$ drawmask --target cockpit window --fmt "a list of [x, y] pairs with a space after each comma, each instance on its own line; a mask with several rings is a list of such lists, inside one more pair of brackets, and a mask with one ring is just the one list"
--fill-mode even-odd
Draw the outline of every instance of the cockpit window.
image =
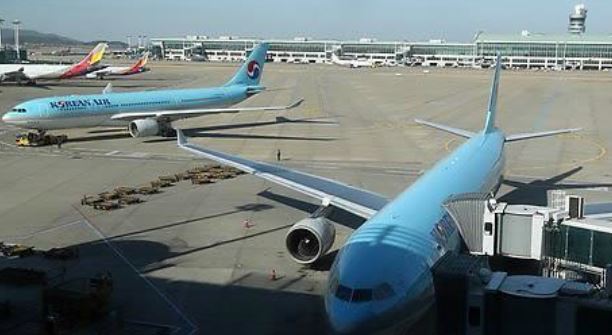
[[334, 277], [330, 280], [329, 289], [330, 294], [341, 300], [353, 303], [365, 302], [375, 300], [384, 300], [394, 295], [395, 293], [390, 284], [384, 283], [377, 286], [373, 289], [365, 288], [352, 289], [339, 283], [338, 279]]
[[12, 112], [21, 113], [26, 113], [26, 109], [22, 108], [14, 108], [13, 107]]
[[364, 302], [372, 300], [372, 290], [370, 289], [354, 289], [352, 297], [351, 302]]
[[346, 301], [350, 301], [351, 297], [352, 291], [350, 288], [343, 285], [338, 285], [337, 289], [336, 290], [335, 295], [338, 299]]
[[391, 286], [387, 283], [385, 283], [378, 285], [373, 291], [373, 296], [374, 300], [383, 300], [390, 297], [394, 294], [394, 292]]

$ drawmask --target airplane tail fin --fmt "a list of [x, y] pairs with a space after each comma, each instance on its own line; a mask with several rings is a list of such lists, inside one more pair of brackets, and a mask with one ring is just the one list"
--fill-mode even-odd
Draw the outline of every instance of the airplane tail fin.
[[496, 63], [494, 75], [489, 98], [488, 107], [483, 133], [489, 133], [495, 130], [495, 119], [497, 111], [497, 106], [499, 82], [500, 74], [502, 66], [501, 56], [498, 52], [496, 59]]
[[141, 69], [147, 64], [149, 55], [149, 52], [145, 52], [131, 68], [130, 71], [136, 71]]
[[226, 84], [226, 86], [238, 85], [251, 86], [258, 86], [262, 76], [268, 48], [268, 43], [262, 42], [253, 48], [249, 56], [231, 79]]
[[60, 79], [72, 78], [73, 77], [83, 75], [89, 72], [95, 66], [100, 62], [104, 55], [105, 51], [108, 46], [106, 43], [98, 43], [94, 49], [83, 59], [79, 62], [66, 70], [60, 77]]
[[90, 51], [90, 53], [78, 64], [86, 64], [90, 66], [93, 66], [98, 64], [101, 60], [102, 59], [106, 49], [109, 46], [105, 43], [98, 43], [95, 48]]

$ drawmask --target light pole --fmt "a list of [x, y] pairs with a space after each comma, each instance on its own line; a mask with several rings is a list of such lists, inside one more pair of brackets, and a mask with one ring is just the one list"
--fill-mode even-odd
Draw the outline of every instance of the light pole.
[[15, 47], [17, 55], [16, 56], [17, 60], [21, 60], [20, 58], [19, 39], [19, 27], [21, 23], [21, 21], [17, 20], [17, 19], [13, 21], [14, 27], [14, 33]]
[[2, 50], [2, 25], [5, 20], [0, 18], [0, 50]]

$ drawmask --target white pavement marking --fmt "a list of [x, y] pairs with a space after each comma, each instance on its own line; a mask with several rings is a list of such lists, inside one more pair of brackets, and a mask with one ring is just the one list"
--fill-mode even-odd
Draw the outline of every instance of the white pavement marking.
[[[146, 283], [178, 314], [192, 329], [188, 334], [189, 335], [194, 334], [198, 331], [198, 327], [180, 310], [178, 306], [171, 301], [162, 291], [145, 276], [136, 268], [122, 252], [113, 245], [105, 235], [86, 219], [84, 218], [83, 222], [101, 239], [102, 239], [107, 246], [120, 258]], [[175, 332], [179, 330], [178, 328]]]
[[36, 235], [46, 233], [65, 228], [71, 226], [79, 224], [81, 224], [83, 220], [80, 220], [76, 221], [49, 228], [47, 228], [27, 234], [22, 235], [4, 236], [0, 236], [0, 239], [5, 240], [24, 240]]

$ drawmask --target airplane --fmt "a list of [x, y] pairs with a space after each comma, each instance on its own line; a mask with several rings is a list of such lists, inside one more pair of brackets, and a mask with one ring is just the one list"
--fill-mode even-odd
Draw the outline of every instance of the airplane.
[[105, 51], [108, 46], [104, 43], [99, 43], [86, 57], [76, 64], [70, 65], [40, 64], [0, 64], [0, 83], [6, 81], [15, 81], [20, 84], [25, 81], [30, 84], [35, 84], [38, 79], [67, 79], [83, 75], [95, 69], [103, 57]]
[[254, 107], [226, 107], [240, 102], [266, 89], [258, 83], [263, 75], [264, 64], [268, 47], [268, 43], [261, 43], [253, 49], [246, 61], [226, 84], [220, 87], [162, 90], [116, 93], [112, 92], [112, 85], [108, 84], [101, 94], [61, 96], [35, 99], [18, 104], [1, 118], [6, 123], [28, 129], [35, 129], [42, 133], [48, 130], [84, 127], [109, 126], [127, 126], [129, 132], [132, 137], [163, 136], [174, 136], [175, 132], [171, 126], [171, 122], [180, 119], [212, 114], [260, 111], [274, 111], [291, 109], [299, 105], [304, 99], [299, 99], [290, 105], [286, 106]]
[[131, 75], [149, 71], [150, 69], [145, 67], [148, 60], [149, 54], [147, 51], [138, 60], [135, 64], [125, 67], [108, 67], [98, 70], [86, 74], [86, 78], [93, 79], [103, 79], [107, 76], [120, 76]]
[[342, 66], [346, 66], [351, 68], [368, 67], [374, 67], [375, 64], [370, 60], [364, 59], [355, 59], [347, 60], [341, 59], [334, 53], [333, 52], [331, 56], [332, 58], [331, 60], [333, 64], [334, 64]]
[[474, 192], [496, 192], [501, 182], [505, 160], [504, 150], [507, 143], [577, 131], [580, 129], [570, 129], [507, 135], [495, 126], [501, 60], [498, 61], [492, 83], [484, 128], [477, 133], [417, 119], [417, 123], [466, 138], [466, 142], [440, 161], [394, 199], [388, 199], [381, 195], [326, 178], [271, 164], [255, 161], [191, 144], [181, 131], [177, 129], [177, 143], [179, 147], [202, 157], [233, 167], [314, 198], [321, 201], [321, 207], [312, 214], [291, 227], [285, 237], [285, 245], [291, 257], [300, 264], [312, 264], [327, 253], [334, 242], [335, 230], [333, 223], [326, 218], [331, 208], [339, 208], [365, 218], [365, 222], [352, 233], [336, 256], [330, 271], [324, 298], [326, 314], [334, 331], [338, 333], [379, 333], [406, 334], [434, 303], [434, 287], [431, 268], [448, 252], [460, 252], [461, 238], [455, 223], [442, 206], [451, 195]]

